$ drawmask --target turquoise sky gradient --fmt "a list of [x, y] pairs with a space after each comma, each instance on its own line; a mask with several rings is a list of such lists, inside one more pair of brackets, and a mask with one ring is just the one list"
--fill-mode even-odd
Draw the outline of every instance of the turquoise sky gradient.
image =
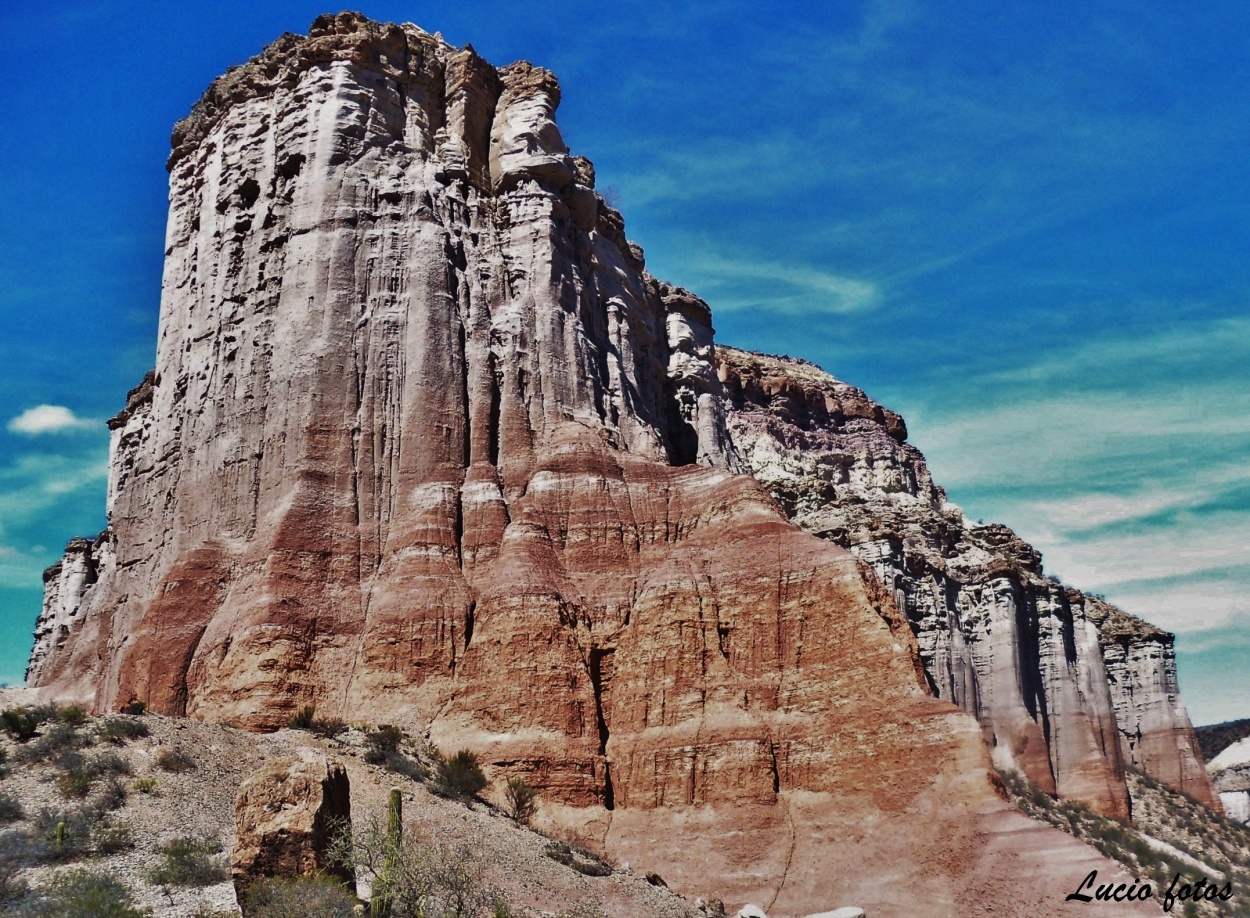
[[[935, 2], [660, 4], [362, 2], [360, 9], [378, 20], [413, 21], [500, 64], [524, 57], [555, 70], [564, 86], [559, 122], [573, 151], [589, 156], [657, 276], [691, 288], [712, 304], [719, 341], [811, 359], [902, 413], [938, 480], [971, 517], [1007, 522], [1044, 552], [1047, 570], [1178, 633], [1182, 688], [1196, 723], [1250, 715], [1250, 476], [1250, 258], [1248, 6], [1227, 1], [1186, 7], [1160, 1], [1029, 4]], [[81, 0], [43, 9], [0, 9], [9, 67], [0, 107], [0, 544], [0, 681], [20, 681], [40, 596], [40, 575], [68, 538], [102, 528], [108, 431], [102, 426], [153, 362], [163, 243], [168, 132], [214, 77], [285, 31], [303, 31], [324, 6], [302, 2], [180, 4]]]

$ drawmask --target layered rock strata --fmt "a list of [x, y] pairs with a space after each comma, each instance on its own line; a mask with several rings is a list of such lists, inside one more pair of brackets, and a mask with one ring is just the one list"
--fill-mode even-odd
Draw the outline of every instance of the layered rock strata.
[[845, 547], [872, 565], [908, 618], [915, 633], [928, 682], [934, 693], [977, 715], [999, 766], [1019, 769], [1047, 791], [1080, 800], [1107, 816], [1129, 815], [1123, 765], [1131, 764], [1211, 805], [1216, 805], [1190, 722], [1178, 692], [1171, 635], [1044, 575], [1039, 553], [1003, 525], [971, 523], [932, 480], [922, 455], [908, 443], [903, 419], [810, 364], [722, 347], [717, 349], [718, 372], [730, 399], [729, 427], [739, 454], [799, 527]]
[[[60, 581], [29, 678], [47, 697], [83, 700], [104, 711], [140, 698], [158, 711], [270, 730], [310, 703], [324, 716], [417, 726], [444, 748], [474, 748], [497, 778], [521, 774], [542, 792], [544, 819], [634, 863], [652, 865], [679, 889], [765, 903], [775, 915], [810, 913], [834, 897], [896, 912], [922, 901], [954, 914], [969, 889], [1025, 916], [1043, 896], [1064, 914], [1061, 886], [1032, 859], [1076, 876], [1116, 869], [1080, 844], [1015, 814], [994, 789], [980, 728], [956, 707], [931, 695], [909, 621], [865, 561], [790, 524], [767, 489], [740, 469], [703, 303], [650, 277], [618, 214], [594, 192], [591, 164], [570, 155], [553, 120], [560, 90], [551, 74], [523, 63], [499, 69], [412, 26], [384, 26], [348, 14], [318, 19], [308, 37], [288, 36], [216, 82], [173, 136], [169, 225], [156, 368], [113, 422], [108, 529], [89, 554], [94, 577]], [[880, 883], [881, 864], [914, 864], [907, 884]]]

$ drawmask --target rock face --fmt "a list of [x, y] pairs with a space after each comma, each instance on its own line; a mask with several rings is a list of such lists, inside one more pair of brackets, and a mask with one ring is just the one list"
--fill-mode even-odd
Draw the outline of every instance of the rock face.
[[[1055, 877], [1117, 870], [1086, 847], [1013, 812], [993, 787], [982, 731], [972, 718], [931, 693], [923, 663], [938, 638], [914, 631], [867, 561], [795, 527], [744, 465], [714, 357], [707, 305], [650, 277], [618, 214], [595, 193], [593, 167], [568, 153], [553, 118], [560, 91], [551, 74], [523, 63], [499, 69], [412, 26], [386, 26], [348, 14], [318, 19], [308, 37], [287, 36], [218, 81], [174, 132], [166, 261], [156, 368], [113, 421], [108, 528], [84, 557], [94, 576], [56, 582], [29, 677], [48, 697], [74, 698], [106, 711], [140, 698], [157, 711], [272, 730], [309, 703], [323, 715], [419, 727], [444, 749], [473, 748], [498, 780], [521, 774], [542, 792], [545, 817], [621, 859], [656, 868], [676, 889], [765, 904], [771, 914], [804, 914], [841, 899], [896, 914], [922, 900], [953, 914], [969, 888], [1024, 916], [1044, 897], [1065, 914]], [[1120, 748], [1107, 712], [1081, 708], [1090, 726], [1073, 744], [1072, 782], [1113, 785], [1082, 744], [1099, 737], [1108, 756]], [[1045, 737], [1022, 700], [1002, 720], [1018, 761], [1047, 762]], [[914, 883], [880, 884], [880, 864], [914, 863]], [[986, 595], [984, 615], [1004, 614]]]
[[330, 762], [324, 757], [309, 753], [303, 758], [290, 757], [274, 760], [245, 780], [239, 790], [235, 808], [236, 838], [230, 859], [232, 879], [240, 903], [245, 903], [248, 889], [259, 879], [276, 876], [307, 876], [322, 870], [336, 875], [354, 890], [354, 875], [327, 862], [327, 852], [336, 826], [351, 826], [350, 788], [347, 774], [341, 764]]
[[1244, 739], [1232, 744], [1222, 751], [1208, 764], [1207, 769], [1228, 818], [1241, 823], [1250, 823], [1250, 739]]
[[728, 423], [739, 454], [801, 528], [843, 546], [871, 564], [911, 622], [931, 690], [977, 716], [999, 766], [1020, 769], [1045, 790], [1083, 801], [1106, 816], [1129, 816], [1123, 766], [1128, 763], [1216, 807], [1191, 724], [1178, 693], [1171, 635], [1043, 575], [1040, 555], [1005, 526], [972, 524], [932, 481], [922, 455], [907, 443], [903, 419], [810, 364], [722, 347], [717, 350], [718, 371], [732, 404]]

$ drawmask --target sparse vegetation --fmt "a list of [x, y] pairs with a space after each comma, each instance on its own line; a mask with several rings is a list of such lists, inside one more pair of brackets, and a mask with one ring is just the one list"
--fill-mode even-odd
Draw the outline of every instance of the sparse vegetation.
[[123, 883], [104, 873], [80, 868], [60, 872], [53, 876], [45, 888], [30, 901], [22, 904], [20, 914], [24, 918], [63, 918], [67, 916], [80, 916], [84, 918], [143, 918], [144, 913], [134, 907], [130, 892]]
[[262, 879], [253, 885], [247, 895], [248, 915], [252, 918], [334, 918], [351, 918], [358, 901], [336, 879], [326, 876]]
[[147, 705], [145, 701], [133, 699], [122, 708], [120, 713], [132, 716], [141, 716], [146, 713]]
[[0, 712], [0, 722], [5, 732], [19, 742], [27, 742], [36, 736], [40, 725], [38, 714], [34, 711], [25, 707], [13, 707]]
[[31, 861], [68, 860], [88, 854], [111, 854], [134, 847], [133, 835], [127, 822], [112, 818], [102, 806], [86, 805], [70, 809], [42, 809], [31, 822], [29, 830], [24, 837], [26, 842], [25, 853]]
[[377, 729], [366, 734], [366, 743], [365, 762], [376, 765], [385, 765], [388, 754], [397, 752], [404, 738], [404, 734], [398, 727], [391, 725], [382, 725]]
[[150, 735], [150, 728], [142, 721], [129, 717], [111, 717], [104, 721], [97, 730], [97, 737], [100, 741], [119, 746]]
[[25, 764], [30, 764], [52, 760], [88, 745], [89, 739], [75, 727], [65, 724], [57, 724], [36, 739], [28, 742], [19, 752], [18, 759]]
[[5, 825], [9, 823], [16, 822], [24, 817], [24, 810], [19, 800], [14, 797], [0, 791], [0, 825]]
[[224, 880], [228, 874], [217, 856], [222, 850], [221, 844], [214, 839], [189, 836], [181, 836], [166, 843], [159, 849], [160, 863], [149, 871], [148, 878], [153, 885], [195, 887], [208, 886]]
[[185, 752], [174, 747], [167, 747], [158, 754], [156, 761], [157, 766], [166, 772], [177, 773], [183, 773], [194, 770], [196, 765], [193, 759]]
[[80, 705], [73, 704], [57, 709], [56, 716], [56, 720], [60, 723], [72, 726], [80, 726], [88, 723], [91, 719], [89, 712]]
[[459, 799], [474, 797], [486, 787], [489, 782], [478, 762], [476, 754], [469, 750], [463, 749], [449, 757], [438, 756], [436, 762], [436, 781], [435, 790], [443, 795]]
[[[1124, 866], [1133, 875], [1151, 883], [1158, 890], [1167, 888], [1177, 873], [1192, 880], [1201, 871], [1179, 858], [1150, 845], [1139, 832], [1144, 831], [1190, 857], [1226, 875], [1236, 890], [1250, 884], [1250, 830], [1224, 819], [1196, 801], [1132, 769], [1128, 775], [1137, 831], [1116, 821], [1097, 815], [1078, 803], [1051, 797], [1022, 775], [1011, 771], [999, 772], [1011, 800], [1028, 815], [1051, 824], [1084, 841]], [[1231, 903], [1220, 903], [1221, 911], [1211, 902], [1187, 903], [1196, 916], [1250, 915], [1250, 909]]]
[[528, 784], [523, 778], [513, 777], [508, 780], [505, 791], [505, 809], [508, 814], [519, 823], [527, 825], [536, 813], [538, 796], [537, 790]]
[[411, 833], [400, 834], [374, 816], [353, 832], [340, 832], [332, 848], [331, 862], [352, 869], [359, 868], [370, 880], [375, 900], [381, 897], [386, 904], [386, 912], [393, 918], [422, 915], [450, 918], [473, 918], [485, 914], [510, 914], [502, 893], [485, 879], [485, 864], [480, 840], [471, 838], [453, 842], [424, 842], [413, 838]]
[[8, 831], [0, 835], [0, 907], [22, 900], [27, 892], [27, 886], [20, 876], [20, 872], [27, 853], [28, 843], [24, 835], [18, 832]]
[[156, 778], [152, 776], [146, 776], [144, 777], [136, 778], [132, 785], [134, 790], [138, 793], [147, 794], [156, 794], [158, 782]]
[[578, 846], [574, 846], [562, 841], [553, 841], [543, 850], [546, 856], [584, 875], [594, 877], [605, 877], [611, 875], [613, 871], [613, 867], [591, 852]]
[[340, 719], [334, 718], [316, 718], [311, 722], [310, 730], [314, 733], [326, 738], [334, 738], [347, 730], [348, 728], [346, 723]]
[[291, 729], [306, 730], [310, 730], [314, 721], [315, 715], [315, 707], [310, 705], [302, 708], [288, 719], [287, 727]]

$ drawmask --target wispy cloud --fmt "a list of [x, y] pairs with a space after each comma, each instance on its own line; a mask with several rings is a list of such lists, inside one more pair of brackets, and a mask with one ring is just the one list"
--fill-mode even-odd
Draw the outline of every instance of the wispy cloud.
[[[971, 514], [1005, 521], [1043, 552], [1047, 568], [1077, 587], [1097, 591], [1163, 627], [1180, 632], [1199, 632], [1250, 620], [1250, 480], [1244, 460], [1250, 449], [1250, 392], [1244, 384], [1244, 367], [1250, 366], [1250, 337], [1245, 320], [1218, 320], [1136, 336], [1126, 335], [1074, 346], [1004, 371], [995, 371], [965, 380], [959, 401], [925, 402], [907, 416], [916, 443], [928, 456], [934, 475]], [[1203, 359], [1214, 351], [1221, 359]]]
[[11, 432], [28, 435], [56, 434], [84, 430], [94, 430], [100, 428], [100, 423], [94, 420], [79, 418], [70, 408], [54, 405], [42, 404], [25, 410], [7, 423], [7, 429]]
[[691, 277], [696, 288], [720, 312], [748, 309], [773, 313], [818, 315], [862, 312], [876, 308], [883, 300], [878, 286], [869, 281], [825, 271], [800, 262], [750, 256], [734, 258], [704, 254], [682, 259], [683, 277]]

